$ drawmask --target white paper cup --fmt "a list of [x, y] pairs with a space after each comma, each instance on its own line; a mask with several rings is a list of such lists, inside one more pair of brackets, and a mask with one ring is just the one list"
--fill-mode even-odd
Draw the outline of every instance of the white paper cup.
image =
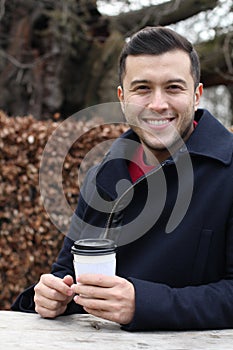
[[71, 251], [74, 257], [73, 261], [76, 279], [80, 275], [86, 273], [105, 274], [103, 275], [113, 276], [115, 275], [116, 265], [116, 245], [113, 240], [105, 239], [84, 239], [75, 241], [73, 247], [72, 245]]

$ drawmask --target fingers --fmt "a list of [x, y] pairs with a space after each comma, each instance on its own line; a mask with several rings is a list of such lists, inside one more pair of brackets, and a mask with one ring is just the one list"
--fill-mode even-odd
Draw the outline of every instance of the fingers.
[[72, 300], [73, 296], [73, 292], [70, 286], [73, 282], [73, 278], [70, 276], [66, 276], [62, 279], [50, 274], [45, 274], [41, 276], [40, 280], [34, 289], [35, 291], [34, 302], [35, 300], [35, 311], [43, 317], [53, 318], [63, 313], [66, 309], [68, 303]]
[[62, 301], [66, 300], [67, 296], [67, 295], [55, 289], [56, 287], [55, 288], [51, 288], [45, 285], [45, 284], [40, 283], [36, 285], [34, 289], [35, 291], [35, 295], [40, 296], [41, 299], [47, 299], [53, 301]]
[[58, 301], [49, 299], [42, 297], [40, 297], [40, 299], [36, 305], [36, 309], [35, 307], [36, 312], [40, 314], [42, 317], [49, 318], [54, 318], [61, 314], [65, 311], [67, 306], [67, 302], [66, 300], [62, 301]]
[[77, 278], [77, 282], [82, 284], [89, 285], [94, 285], [106, 288], [109, 288], [115, 285], [117, 280], [119, 280], [121, 279], [117, 276], [108, 276], [100, 274], [82, 274]]
[[123, 324], [129, 323], [133, 317], [135, 309], [135, 293], [133, 284], [126, 280], [117, 276], [112, 277], [100, 275], [82, 274], [78, 280], [79, 284], [73, 285], [71, 288], [76, 295], [73, 300], [80, 305], [83, 306], [84, 310], [93, 315]]
[[67, 304], [63, 305], [61, 304], [58, 308], [54, 309], [48, 309], [42, 306], [35, 307], [37, 308], [35, 310], [41, 317], [46, 318], [55, 318], [60, 315], [62, 315], [65, 311], [67, 307]]
[[79, 304], [83, 306], [85, 310], [86, 309], [106, 311], [112, 310], [112, 301], [110, 300], [104, 299], [100, 299], [88, 297], [77, 295], [74, 297], [74, 301]]
[[63, 281], [66, 285], [70, 287], [74, 282], [73, 277], [69, 275], [66, 275], [63, 279]]
[[[117, 276], [107, 276], [99, 274], [83, 274], [78, 277], [77, 281], [78, 283], [71, 286], [72, 291], [77, 294], [90, 298], [103, 299], [109, 298], [112, 292], [113, 294], [115, 290], [113, 288], [121, 284], [125, 280]], [[117, 296], [113, 295], [111, 296], [114, 298]]]
[[65, 283], [64, 284], [64, 279], [69, 278], [71, 278], [73, 284], [73, 280], [71, 276], [67, 276], [62, 279], [51, 274], [45, 274], [41, 276], [39, 283], [35, 288], [36, 289], [40, 289], [40, 287], [42, 288], [45, 293], [47, 293], [47, 291], [52, 291], [53, 289], [54, 296], [52, 293], [52, 298], [53, 298], [59, 293], [60, 293], [67, 296], [71, 296], [72, 294], [72, 292], [70, 286]]
[[[99, 274], [83, 274], [78, 277], [77, 281], [78, 283], [71, 286], [72, 291], [82, 297], [98, 299], [106, 299], [110, 297], [110, 293], [114, 291], [112, 288], [118, 284], [120, 280], [122, 279], [116, 276], [107, 276]], [[75, 302], [77, 302], [78, 298], [79, 297], [75, 297]]]

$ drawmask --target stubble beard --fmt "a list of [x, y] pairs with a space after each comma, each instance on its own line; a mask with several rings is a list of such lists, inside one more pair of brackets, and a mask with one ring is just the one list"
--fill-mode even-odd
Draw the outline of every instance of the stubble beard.
[[[177, 135], [175, 135], [174, 139], [170, 141], [170, 143], [166, 145], [162, 143], [162, 139], [161, 141], [160, 138], [155, 136], [151, 133], [148, 132], [142, 128], [138, 127], [140, 126], [131, 125], [131, 127], [137, 134], [138, 135], [143, 146], [147, 148], [149, 151], [151, 153], [158, 156], [158, 158], [165, 159], [174, 154], [183, 144], [188, 139], [191, 134], [193, 130], [193, 117], [187, 126], [182, 132], [182, 134], [177, 133]], [[158, 144], [154, 144], [153, 141], [150, 142], [149, 138], [143, 135], [146, 133], [158, 140], [160, 140], [160, 145]]]

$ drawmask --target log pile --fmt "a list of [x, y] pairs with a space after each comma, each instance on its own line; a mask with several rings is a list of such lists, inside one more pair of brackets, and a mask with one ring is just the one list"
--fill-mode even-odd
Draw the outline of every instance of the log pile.
[[[59, 125], [59, 121], [37, 121], [32, 116], [18, 117], [9, 117], [0, 111], [0, 287], [0, 309], [9, 309], [12, 302], [19, 293], [28, 286], [36, 282], [41, 274], [49, 272], [52, 264], [60, 249], [64, 236], [52, 222], [44, 207], [39, 186], [39, 170], [44, 149], [50, 136]], [[105, 140], [114, 139], [127, 129], [125, 125], [100, 125], [96, 127], [96, 121], [89, 122], [79, 121], [76, 127], [82, 130], [88, 130], [69, 150], [65, 159], [62, 178], [64, 192], [68, 202], [72, 208], [76, 207], [79, 191], [77, 184], [77, 170], [86, 154], [98, 144]], [[62, 221], [62, 208], [60, 208], [59, 214]], [[96, 162], [98, 158], [92, 155], [92, 156]], [[93, 130], [91, 128], [93, 122]]]

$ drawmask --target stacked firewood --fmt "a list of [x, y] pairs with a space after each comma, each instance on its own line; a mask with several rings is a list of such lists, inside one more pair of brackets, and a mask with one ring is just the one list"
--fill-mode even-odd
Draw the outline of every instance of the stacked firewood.
[[[12, 302], [19, 293], [28, 286], [36, 282], [41, 274], [49, 271], [61, 247], [65, 235], [54, 223], [44, 205], [42, 198], [39, 177], [45, 148], [49, 149], [51, 136], [62, 123], [57, 121], [37, 121], [32, 116], [18, 117], [9, 117], [0, 111], [0, 287], [0, 309], [9, 309]], [[75, 209], [78, 199], [79, 191], [78, 180], [80, 165], [84, 174], [89, 166], [98, 161], [101, 156], [99, 146], [109, 140], [113, 140], [126, 130], [126, 125], [105, 125], [98, 121], [80, 121], [76, 123], [76, 128], [81, 136], [72, 145], [67, 152], [63, 163], [62, 182], [65, 196], [71, 208]], [[54, 149], [42, 167], [50, 169], [54, 161], [59, 158]], [[51, 191], [50, 197], [54, 195], [52, 183], [56, 179], [48, 174], [48, 185], [44, 184], [47, 195]], [[60, 222], [66, 219], [63, 215], [62, 208], [56, 208]], [[67, 139], [67, 128], [61, 131], [60, 137]], [[84, 161], [87, 154], [91, 156]]]

